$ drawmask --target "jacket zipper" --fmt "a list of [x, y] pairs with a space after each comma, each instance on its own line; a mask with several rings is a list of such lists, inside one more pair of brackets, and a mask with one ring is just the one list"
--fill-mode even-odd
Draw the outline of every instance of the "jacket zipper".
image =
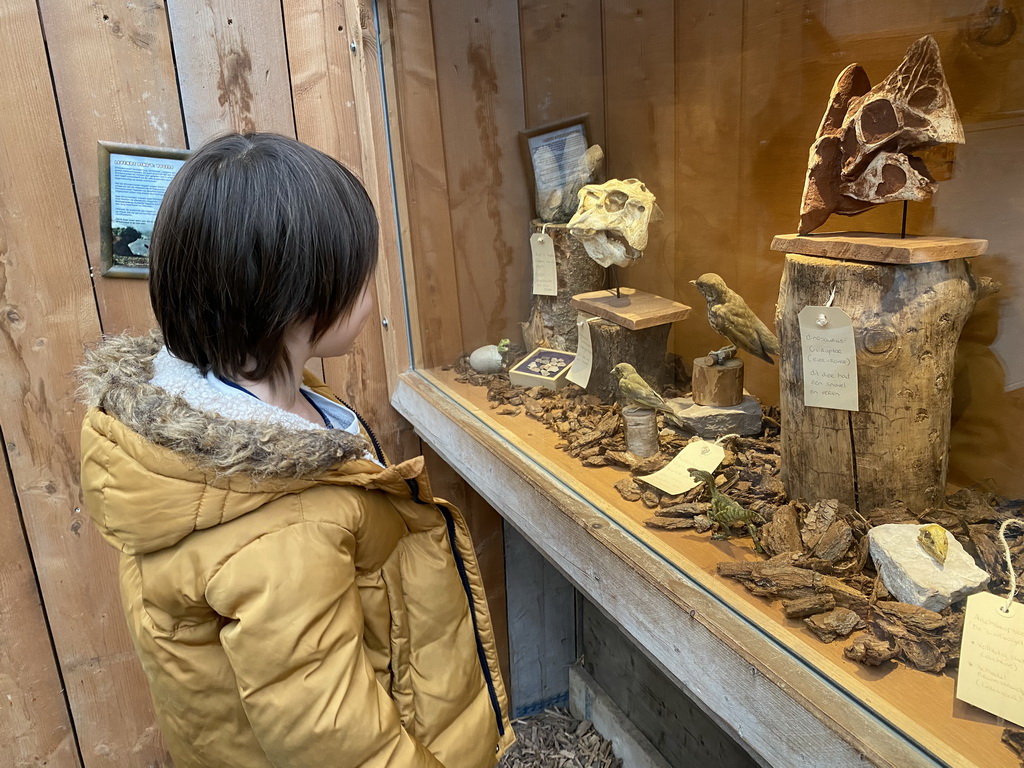
[[359, 413], [346, 402], [339, 399], [339, 402], [353, 413], [369, 437], [376, 453], [380, 464], [386, 467], [387, 463], [386, 458], [376, 437], [373, 431], [368, 424]]
[[[434, 503], [435, 508], [441, 513], [445, 521], [451, 548], [463, 588], [467, 596], [476, 644], [478, 658], [487, 687], [490, 701], [495, 715], [499, 736], [504, 737], [505, 731], [501, 709], [498, 699], [490, 667], [488, 663], [479, 630], [474, 600], [463, 558], [457, 545], [454, 519], [450, 512], [441, 505]], [[420, 497], [418, 485], [416, 479], [405, 480], [410, 489], [413, 501], [418, 504], [426, 504]]]

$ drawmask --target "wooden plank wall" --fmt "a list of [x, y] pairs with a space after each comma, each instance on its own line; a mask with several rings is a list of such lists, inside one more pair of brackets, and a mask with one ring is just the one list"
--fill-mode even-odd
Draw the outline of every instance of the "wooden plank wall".
[[[990, 238], [992, 250], [974, 263], [975, 272], [1002, 280], [1003, 293], [981, 305], [965, 331], [958, 358], [950, 478], [965, 485], [992, 477], [1008, 495], [1024, 494], [1014, 436], [1024, 428], [1024, 368], [1020, 339], [1024, 337], [1024, 270], [1014, 253], [1024, 229], [1014, 203], [1021, 193], [1019, 169], [1024, 162], [1024, 90], [1012, 73], [1024, 60], [1024, 35], [979, 41], [996, 19], [985, 0], [912, 1], [893, 10], [882, 0], [784, 0], [772, 3], [711, 0], [609, 2], [605, 0], [431, 0], [429, 16], [410, 0], [390, 0], [399, 12], [395, 35], [416, 45], [417, 66], [397, 71], [415, 76], [406, 90], [438, 88], [438, 120], [406, 146], [405, 176], [410, 187], [445, 191], [408, 216], [412, 230], [440, 221], [452, 238], [453, 263], [433, 255], [425, 261], [420, 244], [410, 243], [417, 274], [438, 275], [428, 293], [443, 300], [418, 302], [422, 326], [451, 328], [453, 311], [460, 310], [461, 349], [451, 344], [416, 358], [427, 367], [451, 362], [456, 354], [515, 332], [529, 310], [528, 225], [533, 206], [525, 197], [517, 144], [518, 131], [584, 112], [590, 113], [593, 138], [604, 146], [609, 176], [641, 178], [655, 192], [666, 219], [653, 225], [645, 258], [622, 274], [623, 283], [680, 300], [698, 310], [674, 328], [670, 346], [686, 363], [723, 343], [705, 322], [703, 299], [688, 282], [704, 272], [719, 272], [767, 322], [774, 316], [783, 257], [768, 250], [773, 234], [794, 231], [810, 143], [837, 72], [857, 60], [877, 83], [897, 65], [909, 44], [924, 34], [934, 35], [968, 137], [932, 202], [910, 205], [909, 232]], [[890, 204], [852, 219], [833, 217], [822, 230], [899, 231], [901, 207]], [[746, 388], [768, 405], [778, 403], [778, 368], [751, 359], [746, 368]], [[1015, 1], [998, 19], [1019, 18], [1024, 9]], [[404, 121], [414, 125], [419, 106]]]
[[[97, 536], [80, 501], [78, 445], [82, 408], [76, 401], [72, 373], [85, 347], [107, 334], [144, 331], [153, 326], [146, 281], [99, 277], [97, 141], [193, 148], [225, 130], [267, 130], [297, 137], [341, 159], [365, 180], [382, 221], [382, 255], [376, 281], [379, 321], [369, 322], [350, 358], [320, 367], [329, 383], [371, 421], [390, 456], [400, 460], [421, 450], [417, 439], [387, 403], [394, 377], [407, 366], [409, 347], [379, 66], [374, 8], [370, 0], [176, 0], [172, 2], [85, 4], [68, 0], [12, 0], [0, 6], [0, 26], [8, 37], [0, 56], [7, 84], [0, 94], [0, 416], [6, 466], [0, 477], [0, 689], [10, 715], [0, 719], [0, 764], [90, 768], [171, 765], [155, 725], [148, 691], [125, 629], [117, 586], [115, 552]], [[468, 496], [451, 470], [437, 462], [435, 483], [469, 499], [474, 529], [482, 541], [482, 566], [503, 607], [500, 518]], [[436, 347], [453, 342], [434, 333], [428, 342]], [[451, 251], [438, 227], [438, 250]]]

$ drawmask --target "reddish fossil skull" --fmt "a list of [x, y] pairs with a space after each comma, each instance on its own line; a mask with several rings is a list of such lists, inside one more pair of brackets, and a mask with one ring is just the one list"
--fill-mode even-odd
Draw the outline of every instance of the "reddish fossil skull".
[[899, 200], [926, 201], [934, 191], [935, 183], [923, 161], [910, 153], [941, 144], [964, 143], [963, 129], [945, 79], [936, 42], [931, 36], [924, 36], [911, 46], [902, 62], [887, 78], [872, 89], [863, 68], [856, 64], [846, 67], [837, 79], [810, 154], [802, 204], [799, 232], [803, 235], [816, 229], [833, 213], [853, 215], [883, 203]]

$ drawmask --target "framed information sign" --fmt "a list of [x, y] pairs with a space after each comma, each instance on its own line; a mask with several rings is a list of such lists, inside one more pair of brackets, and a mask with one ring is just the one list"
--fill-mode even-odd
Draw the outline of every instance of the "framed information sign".
[[100, 141], [98, 147], [101, 274], [107, 277], [147, 278], [149, 271], [149, 246], [158, 209], [168, 186], [189, 155], [189, 150], [119, 144]]

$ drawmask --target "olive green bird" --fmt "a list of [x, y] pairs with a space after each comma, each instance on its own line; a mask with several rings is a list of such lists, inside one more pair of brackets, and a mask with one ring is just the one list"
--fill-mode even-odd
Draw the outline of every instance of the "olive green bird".
[[716, 486], [712, 475], [705, 471], [690, 467], [689, 472], [694, 478], [703, 482], [711, 494], [711, 509], [708, 514], [710, 520], [718, 525], [718, 530], [711, 538], [720, 540], [727, 539], [731, 536], [732, 526], [738, 524], [745, 525], [753, 541], [756, 552], [763, 554], [755, 524], [762, 524], [766, 521], [757, 513], [746, 509], [737, 502], [719, 491]]
[[627, 363], [618, 363], [612, 370], [618, 381], [618, 387], [623, 405], [633, 405], [662, 411], [668, 414], [674, 414], [673, 408], [640, 376], [632, 365]]
[[[780, 341], [754, 313], [739, 294], [729, 288], [721, 277], [714, 273], [705, 273], [696, 280], [690, 282], [701, 292], [707, 303], [709, 323], [713, 329], [728, 340], [732, 346], [750, 353], [769, 363], [775, 364], [771, 356], [781, 354]], [[728, 354], [714, 354], [719, 360], [733, 356]], [[718, 352], [726, 352], [727, 348]]]

